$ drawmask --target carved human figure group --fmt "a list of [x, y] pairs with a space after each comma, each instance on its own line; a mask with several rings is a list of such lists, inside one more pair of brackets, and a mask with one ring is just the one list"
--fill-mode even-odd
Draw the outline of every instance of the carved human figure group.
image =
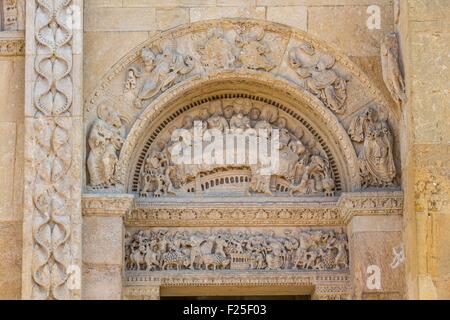
[[240, 270], [278, 270], [282, 269], [301, 270], [344, 270], [348, 268], [348, 243], [346, 234], [341, 230], [318, 230], [286, 229], [283, 235], [278, 235], [271, 231], [234, 231], [224, 230], [215, 232], [189, 231], [170, 231], [162, 229], [158, 230], [137, 231], [132, 234], [127, 233], [125, 240], [125, 262], [127, 271], [142, 271], [181, 270], [185, 269], [198, 270], [215, 270], [219, 269]]
[[[173, 139], [173, 134], [169, 134], [170, 138], [152, 146], [145, 159], [140, 178], [140, 196], [145, 197], [151, 196], [156, 197], [181, 194], [188, 192], [200, 192], [196, 188], [207, 180], [212, 180], [206, 187], [212, 190], [219, 185], [213, 180], [220, 170], [219, 184], [225, 177], [225, 181], [249, 182], [248, 189], [244, 193], [259, 193], [273, 196], [274, 191], [279, 191], [287, 193], [292, 196], [296, 194], [312, 194], [324, 192], [328, 195], [333, 193], [335, 186], [329, 161], [326, 154], [315, 139], [303, 143], [304, 133], [302, 127], [296, 127], [294, 131], [287, 128], [287, 119], [279, 115], [278, 109], [270, 105], [262, 103], [255, 103], [249, 99], [239, 99], [229, 103], [224, 103], [220, 100], [214, 101], [200, 111], [186, 116], [181, 126], [184, 132], [192, 132], [194, 128], [194, 122], [200, 123], [200, 130], [214, 130], [218, 133], [241, 132], [260, 138], [260, 130], [266, 130], [268, 141], [272, 138], [270, 134], [275, 128], [279, 136], [276, 155], [272, 154], [277, 165], [271, 168], [269, 174], [265, 170], [271, 165], [259, 160], [250, 164], [248, 157], [243, 157], [242, 163], [226, 163], [225, 160], [214, 163], [202, 162], [181, 163], [175, 160], [173, 150], [185, 149], [195, 143], [192, 139]], [[221, 154], [226, 158], [228, 152], [246, 153], [245, 146], [238, 150], [226, 148], [227, 143], [220, 143], [218, 147]], [[238, 177], [234, 177], [237, 169], [249, 174], [248, 181], [243, 181]], [[161, 149], [155, 145], [164, 146]], [[202, 159], [207, 158], [203, 154]]]

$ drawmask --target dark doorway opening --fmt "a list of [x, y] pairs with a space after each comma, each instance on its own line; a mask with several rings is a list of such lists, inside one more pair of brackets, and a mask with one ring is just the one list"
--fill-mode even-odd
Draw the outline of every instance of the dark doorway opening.
[[277, 295], [273, 296], [202, 296], [180, 297], [161, 297], [161, 300], [199, 300], [197, 301], [208, 300], [246, 300], [311, 300], [310, 296], [303, 295], [295, 296], [289, 295], [291, 296], [284, 296]]

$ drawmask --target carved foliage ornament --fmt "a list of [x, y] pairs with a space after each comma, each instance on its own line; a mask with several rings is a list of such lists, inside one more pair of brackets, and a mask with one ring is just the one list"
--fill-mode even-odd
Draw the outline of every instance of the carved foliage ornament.
[[286, 229], [283, 235], [278, 235], [271, 231], [233, 231], [225, 230], [208, 233], [199, 231], [170, 231], [163, 229], [159, 230], [142, 230], [126, 234], [125, 245], [125, 262], [127, 271], [148, 271], [181, 270], [185, 269], [196, 270], [312, 270], [320, 271], [331, 270], [348, 270], [348, 243], [346, 234], [341, 230], [322, 230]]

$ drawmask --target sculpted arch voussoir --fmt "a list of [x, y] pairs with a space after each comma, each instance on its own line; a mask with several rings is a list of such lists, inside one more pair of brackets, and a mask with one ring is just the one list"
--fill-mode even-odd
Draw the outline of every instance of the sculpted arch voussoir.
[[146, 47], [151, 46], [155, 43], [169, 39], [173, 39], [220, 26], [232, 26], [241, 23], [249, 23], [263, 27], [265, 30], [274, 32], [282, 35], [290, 40], [294, 39], [300, 42], [304, 41], [313, 45], [319, 51], [326, 52], [335, 57], [336, 61], [343, 65], [352, 76], [360, 81], [367, 92], [374, 97], [374, 101], [387, 106], [387, 104], [378, 88], [374, 86], [366, 74], [360, 68], [338, 49], [333, 46], [322, 41], [305, 32], [286, 25], [267, 21], [252, 20], [239, 18], [240, 19], [228, 19], [201, 21], [190, 24], [180, 26], [153, 36], [132, 50], [114, 65], [111, 69], [103, 78], [100, 85], [94, 91], [86, 102], [86, 111], [91, 111], [93, 108], [105, 94], [110, 86], [113, 79], [124, 72], [130, 65], [139, 59], [142, 49]]

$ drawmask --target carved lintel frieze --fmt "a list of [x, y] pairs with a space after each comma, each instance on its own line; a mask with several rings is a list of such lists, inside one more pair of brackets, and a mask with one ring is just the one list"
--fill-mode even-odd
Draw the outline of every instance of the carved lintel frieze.
[[339, 209], [332, 204], [292, 205], [287, 206], [280, 203], [277, 207], [256, 205], [242, 205], [238, 208], [234, 205], [223, 206], [211, 204], [207, 206], [188, 206], [184, 207], [176, 206], [144, 206], [138, 203], [135, 209], [128, 212], [126, 218], [126, 225], [129, 226], [196, 226], [207, 225], [216, 226], [274, 225], [340, 225], [341, 221]]
[[[375, 192], [344, 193], [338, 198], [319, 197], [309, 202], [302, 201], [278, 202], [269, 201], [253, 202], [240, 202], [239, 199], [232, 203], [202, 201], [191, 203], [164, 201], [145, 201], [138, 199], [133, 195], [121, 194], [83, 194], [83, 215], [115, 215], [124, 216], [126, 227], [184, 227], [209, 226], [342, 226], [347, 224], [353, 215], [401, 215], [403, 211], [403, 191], [377, 191]], [[236, 209], [236, 202], [241, 203]]]
[[86, 216], [118, 216], [122, 217], [133, 208], [134, 204], [134, 196], [125, 194], [109, 195], [88, 195], [83, 195], [82, 203], [83, 215]]
[[199, 272], [212, 270], [217, 271], [258, 271], [262, 270], [305, 271], [309, 270], [320, 271], [341, 271], [348, 270], [348, 242], [346, 234], [343, 228], [330, 229], [304, 228], [285, 229], [281, 228], [251, 228], [227, 230], [221, 229], [193, 229], [152, 229], [130, 230], [125, 234], [125, 268], [128, 273], [133, 273], [145, 270], [150, 273], [171, 270], [183, 271], [188, 270]]
[[346, 283], [339, 283], [334, 281], [327, 282], [324, 281], [320, 282], [319, 281], [311, 297], [313, 301], [314, 300], [348, 300], [350, 297], [350, 286]]

